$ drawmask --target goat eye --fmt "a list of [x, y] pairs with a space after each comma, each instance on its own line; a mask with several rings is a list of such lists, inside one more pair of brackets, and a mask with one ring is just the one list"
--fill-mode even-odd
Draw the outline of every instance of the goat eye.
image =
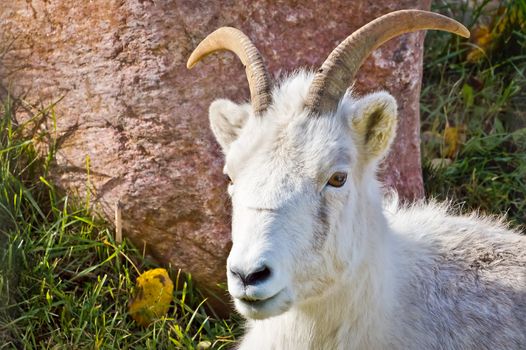
[[345, 183], [347, 178], [347, 174], [343, 172], [335, 172], [331, 177], [328, 182], [328, 185], [338, 188], [338, 187], [342, 187]]
[[232, 180], [228, 174], [224, 174], [226, 181], [230, 184], [228, 185], [233, 185], [233, 181]]

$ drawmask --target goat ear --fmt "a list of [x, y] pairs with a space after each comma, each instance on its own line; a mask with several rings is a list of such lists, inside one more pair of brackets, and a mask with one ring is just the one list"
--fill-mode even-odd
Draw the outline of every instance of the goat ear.
[[362, 147], [361, 152], [365, 161], [378, 160], [385, 156], [395, 136], [397, 123], [397, 105], [396, 101], [391, 95], [386, 92], [377, 92], [366, 96], [356, 101], [351, 108], [350, 121], [350, 126], [357, 138], [358, 142]]
[[239, 105], [227, 99], [218, 99], [211, 103], [209, 110], [209, 117], [212, 130], [216, 139], [225, 153], [227, 152], [231, 143], [237, 139], [251, 112], [251, 108], [249, 104], [245, 104]]

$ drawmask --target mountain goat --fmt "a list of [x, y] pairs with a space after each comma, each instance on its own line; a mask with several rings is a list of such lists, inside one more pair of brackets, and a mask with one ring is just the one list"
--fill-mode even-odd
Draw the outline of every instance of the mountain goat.
[[385, 15], [366, 25], [344, 40], [329, 56], [317, 73], [301, 70], [284, 79], [273, 88], [259, 52], [244, 34], [233, 28], [220, 28], [202, 41], [188, 60], [189, 69], [206, 55], [219, 50], [232, 50], [245, 65], [251, 94], [251, 104], [238, 105], [228, 100], [217, 100], [210, 105], [211, 128], [226, 157], [224, 172], [231, 180], [228, 190], [232, 201], [232, 247], [227, 263], [228, 288], [238, 311], [247, 318], [247, 331], [240, 345], [241, 349], [526, 349], [526, 237], [512, 231], [500, 222], [477, 216], [456, 216], [444, 205], [420, 203], [402, 207], [393, 199], [383, 198], [375, 174], [378, 164], [388, 151], [396, 128], [397, 106], [393, 97], [384, 91], [357, 98], [346, 91], [361, 63], [373, 49], [399, 34], [424, 29], [440, 29], [468, 37], [468, 30], [457, 22], [441, 15], [417, 10], [404, 10]]

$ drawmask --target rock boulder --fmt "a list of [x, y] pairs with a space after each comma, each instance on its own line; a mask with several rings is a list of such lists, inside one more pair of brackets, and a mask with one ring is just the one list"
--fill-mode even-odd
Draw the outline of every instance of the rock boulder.
[[[55, 107], [60, 140], [56, 163], [53, 169], [54, 180], [63, 188], [84, 197], [88, 190], [95, 204], [112, 221], [115, 202], [122, 201], [124, 233], [141, 248], [145, 245], [149, 252], [163, 262], [192, 273], [197, 283], [212, 289], [225, 279], [224, 265], [229, 249], [229, 207], [225, 181], [222, 175], [222, 155], [208, 127], [207, 109], [212, 99], [225, 97], [240, 101], [248, 98], [249, 94], [243, 67], [231, 54], [215, 55], [192, 71], [185, 69], [185, 61], [195, 46], [209, 33], [218, 27], [226, 25], [238, 27], [249, 36], [260, 50], [272, 75], [277, 77], [300, 66], [318, 67], [334, 47], [355, 29], [378, 16], [393, 10], [411, 8], [429, 9], [430, 0], [406, 0], [385, 2], [320, 0], [257, 1], [109, 0], [82, 1], [64, 0], [11, 0], [3, 3], [0, 12], [0, 84], [15, 97], [22, 97], [37, 108], [60, 100]], [[400, 125], [394, 149], [386, 163], [383, 178], [407, 199], [423, 196], [420, 164], [418, 103], [421, 81], [423, 32], [402, 36], [386, 44], [372, 54], [361, 71], [356, 88], [361, 93], [384, 89], [390, 91], [399, 101]], [[86, 168], [88, 157], [90, 171], [88, 179]]]

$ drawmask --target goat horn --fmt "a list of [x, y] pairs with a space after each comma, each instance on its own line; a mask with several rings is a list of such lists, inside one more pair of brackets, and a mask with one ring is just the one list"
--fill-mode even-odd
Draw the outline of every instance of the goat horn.
[[221, 27], [206, 37], [197, 47], [192, 53], [187, 62], [187, 68], [190, 69], [198, 62], [206, 56], [220, 50], [229, 50], [237, 55], [245, 67], [251, 95], [251, 102], [255, 115], [260, 115], [267, 109], [271, 102], [270, 83], [270, 79], [259, 52], [248, 37], [238, 29], [230, 27]]
[[375, 49], [390, 39], [402, 34], [415, 31], [429, 29], [436, 29], [454, 33], [467, 38], [471, 35], [461, 23], [442, 15], [430, 12], [417, 10], [402, 10], [390, 13], [380, 17], [365, 25], [349, 36], [333, 50], [316, 74], [310, 87], [306, 102], [306, 107], [314, 116], [332, 112], [337, 108], [338, 104], [366, 57]]

